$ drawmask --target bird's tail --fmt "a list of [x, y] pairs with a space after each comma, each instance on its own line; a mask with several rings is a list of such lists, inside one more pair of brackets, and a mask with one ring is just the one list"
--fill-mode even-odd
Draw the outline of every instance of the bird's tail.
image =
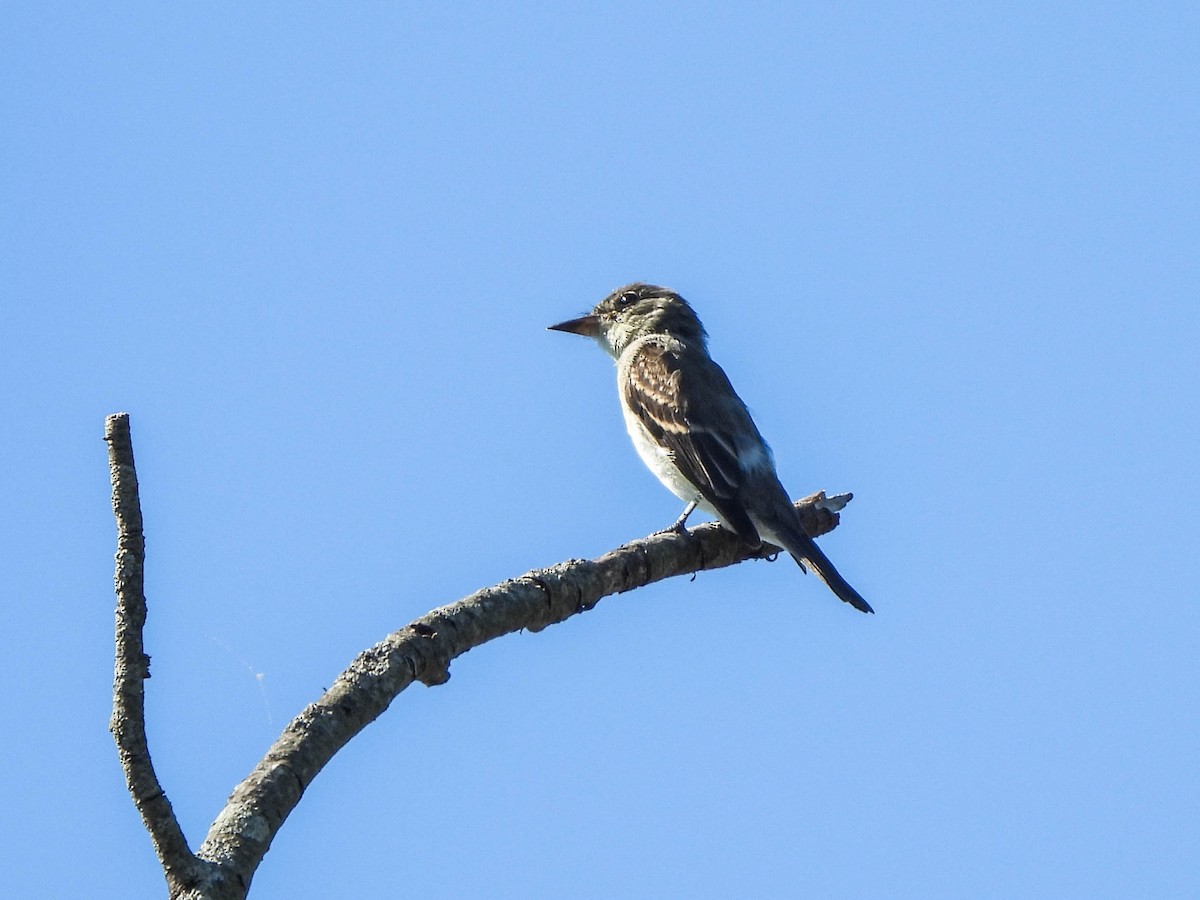
[[829, 559], [811, 538], [801, 532], [790, 536], [788, 551], [802, 567], [810, 568], [833, 592], [838, 598], [864, 613], [874, 613], [873, 609], [867, 602], [843, 577]]

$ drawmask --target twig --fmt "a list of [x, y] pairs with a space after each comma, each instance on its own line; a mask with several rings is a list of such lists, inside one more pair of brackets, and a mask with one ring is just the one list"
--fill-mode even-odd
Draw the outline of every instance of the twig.
[[147, 611], [144, 589], [144, 535], [128, 415], [123, 413], [107, 417], [105, 430], [112, 487], [112, 504], [117, 526], [117, 546], [115, 576], [116, 605], [115, 658], [113, 709], [110, 723], [129, 791], [155, 847], [173, 896], [180, 885], [194, 883], [204, 867], [189, 848], [170, 803], [157, 779], [148, 749], [144, 712], [144, 680], [150, 677], [149, 660], [143, 649], [143, 632]]

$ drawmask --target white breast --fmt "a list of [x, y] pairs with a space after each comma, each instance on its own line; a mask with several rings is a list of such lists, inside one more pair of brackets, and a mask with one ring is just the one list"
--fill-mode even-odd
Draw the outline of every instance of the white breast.
[[638, 454], [644, 463], [663, 485], [678, 497], [686, 502], [701, 499], [700, 492], [686, 479], [675, 465], [671, 452], [660, 446], [649, 433], [638, 417], [622, 404], [622, 408], [627, 431]]

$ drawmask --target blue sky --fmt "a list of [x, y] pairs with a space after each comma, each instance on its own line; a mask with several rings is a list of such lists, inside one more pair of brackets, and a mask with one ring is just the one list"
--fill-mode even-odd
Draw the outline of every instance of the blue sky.
[[852, 490], [857, 497], [823, 547], [879, 613], [860, 617], [784, 559], [658, 584], [536, 635], [509, 636], [459, 659], [446, 686], [410, 689], [319, 776], [265, 858], [251, 896], [598, 897], [1195, 896], [1198, 825], [1198, 442], [1200, 18], [1192, 4], [575, 5], [328, 4], [11, 4], [2, 14], [0, 72], [4, 319], [0, 363], [6, 421], [3, 653], [11, 676], [0, 894], [98, 897], [159, 896], [163, 879], [123, 785], [109, 733], [113, 536], [102, 429], [105, 413], [130, 412], [148, 535], [149, 738], [160, 776], [193, 844], [282, 727], [366, 646], [431, 608], [534, 567], [597, 554], [670, 523], [679, 505], [639, 464], [621, 426], [610, 362], [589, 342], [544, 330], [632, 279], [669, 284], [689, 297], [711, 331], [711, 348], [755, 413], [791, 492]]

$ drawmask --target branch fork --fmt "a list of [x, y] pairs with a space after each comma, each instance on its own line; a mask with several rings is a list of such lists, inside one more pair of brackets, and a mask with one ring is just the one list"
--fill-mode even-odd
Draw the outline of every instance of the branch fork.
[[[145, 733], [144, 682], [149, 676], [149, 657], [144, 653], [143, 632], [147, 611], [143, 577], [145, 544], [128, 414], [109, 415], [105, 429], [117, 531], [114, 702], [110, 725], [129, 790], [158, 855], [172, 900], [231, 900], [245, 897], [254, 873], [278, 831], [313, 779], [341, 747], [386, 710], [399, 693], [416, 680], [430, 687], [446, 683], [453, 659], [495, 638], [518, 631], [536, 632], [594, 608], [602, 598], [678, 575], [725, 567], [778, 552], [768, 545], [751, 550], [736, 536], [713, 522], [678, 531], [669, 530], [627, 543], [593, 560], [569, 560], [487, 588], [425, 614], [359, 654], [324, 694], [291, 721], [252, 772], [236, 787], [197, 851], [192, 852], [153, 768]], [[819, 492], [796, 502], [803, 528], [812, 538], [833, 530], [852, 495]]]

